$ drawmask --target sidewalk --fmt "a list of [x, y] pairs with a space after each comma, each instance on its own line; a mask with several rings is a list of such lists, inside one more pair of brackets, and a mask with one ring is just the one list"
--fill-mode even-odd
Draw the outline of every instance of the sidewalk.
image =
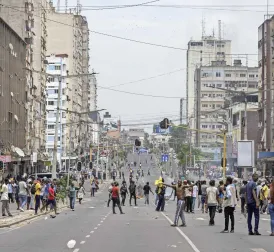
[[[10, 206], [10, 211], [13, 216], [14, 217], [5, 216], [7, 217], [2, 217], [2, 213], [1, 212], [0, 219], [0, 228], [9, 227], [20, 223], [26, 221], [36, 218], [38, 218], [49, 213], [50, 212], [45, 212], [41, 213], [39, 209], [38, 211], [38, 215], [34, 215], [34, 210], [25, 210], [24, 212], [20, 212], [20, 210], [17, 210], [17, 205], [16, 203], [12, 203], [8, 206]], [[66, 199], [64, 204], [61, 202], [59, 202], [58, 207], [58, 212], [60, 212], [68, 208], [68, 199]], [[108, 180], [103, 182], [103, 184], [99, 184], [100, 191], [101, 191], [108, 187], [112, 180]], [[85, 187], [88, 193], [89, 191], [90, 193], [90, 185], [88, 179], [85, 183]], [[77, 200], [75, 204], [78, 204]], [[0, 205], [2, 204], [1, 202]]]

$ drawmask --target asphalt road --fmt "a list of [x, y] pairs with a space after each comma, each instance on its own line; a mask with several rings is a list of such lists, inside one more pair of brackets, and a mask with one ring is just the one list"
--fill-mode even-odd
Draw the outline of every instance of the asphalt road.
[[[245, 220], [240, 214], [238, 208], [236, 212], [235, 234], [219, 234], [224, 226], [224, 222], [223, 215], [216, 215], [216, 226], [212, 227], [208, 227], [208, 214], [202, 214], [198, 209], [195, 214], [187, 214], [187, 227], [183, 228], [173, 228], [169, 226], [174, 217], [175, 207], [175, 201], [168, 201], [166, 207], [166, 212], [162, 213], [155, 212], [155, 207], [153, 204], [153, 196], [150, 197], [151, 205], [146, 207], [143, 200], [138, 200], [138, 207], [132, 207], [128, 206], [128, 198], [126, 202], [127, 206], [123, 207], [124, 215], [120, 215], [118, 209], [116, 215], [113, 215], [111, 209], [106, 207], [106, 202], [108, 195], [106, 188], [104, 191], [97, 194], [95, 198], [90, 199], [87, 194], [83, 205], [77, 205], [74, 212], [68, 210], [63, 212], [54, 219], [44, 217], [36, 221], [21, 227], [0, 230], [0, 251], [7, 252], [13, 252], [17, 251], [28, 252], [61, 252], [65, 251], [82, 252], [98, 251], [103, 252], [115, 251], [126, 252], [130, 251], [135, 252], [145, 251], [154, 252], [180, 251], [189, 252], [226, 252], [237, 251], [244, 252], [249, 251], [266, 252], [273, 252], [273, 238], [269, 236], [269, 220], [269, 216], [265, 215], [261, 217], [260, 230], [263, 236], [248, 236]], [[151, 176], [139, 179], [143, 183], [149, 180], [153, 186], [155, 180], [159, 175], [159, 171], [151, 169]], [[142, 166], [146, 174], [146, 155], [142, 155], [141, 158], [143, 164]], [[76, 241], [74, 248], [67, 248], [68, 241]], [[171, 181], [171, 179], [166, 178], [167, 183]], [[150, 159], [148, 158], [148, 165], [150, 165]]]

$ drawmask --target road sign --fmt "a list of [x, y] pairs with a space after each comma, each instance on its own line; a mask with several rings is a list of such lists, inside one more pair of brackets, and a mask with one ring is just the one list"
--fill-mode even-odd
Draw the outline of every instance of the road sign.
[[162, 154], [162, 162], [168, 162], [169, 158], [169, 155], [167, 154]]

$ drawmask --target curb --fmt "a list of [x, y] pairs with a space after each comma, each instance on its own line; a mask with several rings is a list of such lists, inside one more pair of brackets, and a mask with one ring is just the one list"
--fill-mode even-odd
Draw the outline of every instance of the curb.
[[[31, 216], [27, 218], [22, 219], [8, 224], [3, 224], [1, 225], [0, 223], [0, 229], [3, 228], [10, 227], [26, 221], [41, 217], [41, 216], [46, 215], [49, 213], [47, 212], [43, 212], [45, 213], [36, 214], [38, 215]], [[64, 207], [60, 207], [59, 210], [64, 210], [62, 209], [67, 208], [67, 206], [62, 206]]]

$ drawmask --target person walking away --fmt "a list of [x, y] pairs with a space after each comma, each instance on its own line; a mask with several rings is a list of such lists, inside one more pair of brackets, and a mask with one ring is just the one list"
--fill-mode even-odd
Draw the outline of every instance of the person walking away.
[[143, 189], [144, 193], [145, 200], [145, 204], [149, 205], [149, 192], [151, 192], [154, 196], [154, 193], [153, 193], [149, 184], [149, 182], [147, 182]]
[[78, 196], [79, 204], [81, 204], [85, 194], [85, 190], [82, 183], [79, 184]]
[[194, 213], [195, 207], [196, 199], [198, 195], [198, 188], [197, 184], [198, 183], [194, 184], [192, 191], [192, 213]]
[[206, 181], [202, 181], [201, 188], [201, 199], [202, 213], [205, 213], [203, 212], [207, 213], [207, 207], [205, 203], [206, 195], [206, 190], [207, 188]]
[[54, 184], [51, 184], [49, 188], [48, 189], [48, 194], [46, 204], [42, 206], [41, 211], [41, 212], [45, 211], [43, 210], [49, 206], [49, 205], [54, 209], [55, 215], [51, 215], [52, 218], [55, 218], [57, 214], [57, 209], [55, 197], [56, 194], [54, 188]]
[[120, 202], [119, 193], [119, 189], [118, 185], [119, 186], [118, 182], [115, 182], [113, 187], [112, 188], [112, 204], [113, 214], [116, 214], [115, 209], [116, 203], [120, 211], [120, 214], [124, 214], [121, 207]]
[[122, 206], [125, 206], [126, 195], [128, 194], [127, 186], [126, 185], [126, 181], [124, 181], [123, 180], [122, 185], [120, 189], [120, 192], [122, 200]]
[[[246, 186], [246, 194], [247, 212], [248, 216], [247, 219], [249, 235], [260, 235], [259, 231], [258, 233], [259, 223], [259, 218], [260, 218], [259, 214], [259, 210], [260, 202], [258, 197], [257, 188], [256, 182], [258, 181], [258, 176], [255, 172], [252, 176], [252, 181], [249, 181]], [[255, 225], [254, 232], [253, 234], [252, 225], [252, 216], [254, 212], [255, 221]]]
[[271, 232], [270, 236], [274, 236], [274, 179], [273, 179], [271, 184], [270, 187], [269, 194], [268, 199], [269, 197], [269, 203], [268, 207], [270, 216], [270, 220]]
[[236, 192], [235, 187], [232, 183], [233, 181], [231, 177], [227, 177], [226, 180], [226, 184], [224, 200], [224, 205], [225, 223], [225, 229], [220, 233], [228, 233], [229, 231], [228, 227], [229, 225], [229, 217], [231, 221], [231, 229], [230, 233], [234, 233], [234, 228], [235, 224], [234, 213], [235, 207], [237, 204]]
[[174, 222], [175, 223], [170, 226], [174, 227], [178, 226], [178, 223], [180, 217], [182, 221], [182, 227], [186, 227], [186, 222], [184, 214], [185, 196], [185, 189], [190, 188], [188, 187], [193, 187], [193, 185], [183, 185], [181, 180], [178, 180], [178, 184], [176, 185], [168, 185], [166, 184], [164, 185], [172, 188], [176, 191], [177, 201], [177, 205]]
[[198, 190], [198, 209], [200, 209], [201, 203], [202, 192], [201, 189], [201, 181], [199, 181], [197, 182]]
[[8, 188], [8, 193], [9, 203], [14, 203], [13, 192], [13, 181], [14, 180], [10, 179], [8, 185], [7, 184]]
[[241, 213], [244, 214], [245, 214], [245, 207], [246, 203], [245, 199], [246, 189], [247, 181], [244, 180], [242, 185], [240, 189], [240, 193], [241, 205]]
[[41, 180], [39, 179], [37, 179], [35, 186], [35, 215], [37, 215], [38, 211], [38, 210], [40, 207], [40, 203], [41, 195], [40, 197], [41, 191]]
[[217, 206], [218, 202], [218, 190], [215, 186], [215, 180], [211, 180], [209, 183], [209, 187], [206, 190], [206, 203], [208, 207], [209, 211], [209, 215], [210, 219], [209, 224], [211, 226], [215, 225], [215, 221], [214, 220]]
[[[186, 205], [186, 211], [187, 213], [191, 213], [192, 211], [192, 187], [189, 187], [185, 189], [185, 193]], [[184, 185], [191, 185], [191, 182], [189, 181], [184, 181]]]
[[263, 207], [262, 205], [260, 213], [263, 214], [266, 212], [268, 205], [268, 199], [269, 191], [268, 187], [265, 182], [263, 182], [261, 190], [260, 199], [261, 199], [263, 203]]
[[111, 200], [112, 194], [112, 188], [114, 185], [114, 183], [112, 182], [108, 189], [109, 194], [109, 198], [107, 204], [108, 208]]
[[159, 198], [158, 203], [156, 209], [156, 211], [164, 211], [165, 203], [165, 199], [166, 185], [164, 184], [164, 180], [163, 177], [161, 183], [160, 181], [157, 187], [157, 191], [158, 197]]
[[8, 216], [12, 217], [12, 213], [11, 215], [9, 208], [9, 203], [8, 188], [9, 180], [6, 178], [1, 188], [1, 193], [2, 193], [1, 197], [2, 207], [2, 216], [6, 216], [6, 213], [4, 212], [7, 212]]
[[24, 212], [24, 206], [26, 205], [27, 201], [28, 190], [27, 185], [24, 178], [23, 177], [19, 183], [19, 195], [18, 193], [20, 205], [19, 210], [22, 212]]
[[221, 179], [221, 181], [219, 181], [218, 190], [219, 195], [218, 210], [219, 213], [222, 213], [223, 204], [224, 196], [224, 183]]
[[136, 185], [134, 181], [131, 181], [130, 186], [129, 184], [130, 199], [129, 201], [130, 205], [131, 206], [132, 206], [131, 201], [133, 197], [134, 199], [135, 206], [137, 206], [136, 189]]
[[72, 181], [71, 184], [69, 188], [69, 192], [70, 206], [71, 210], [73, 211], [75, 210], [75, 206], [76, 192], [77, 191], [75, 186], [74, 185]]
[[95, 179], [94, 178], [91, 184], [91, 196], [94, 197], [95, 197], [96, 185]]

